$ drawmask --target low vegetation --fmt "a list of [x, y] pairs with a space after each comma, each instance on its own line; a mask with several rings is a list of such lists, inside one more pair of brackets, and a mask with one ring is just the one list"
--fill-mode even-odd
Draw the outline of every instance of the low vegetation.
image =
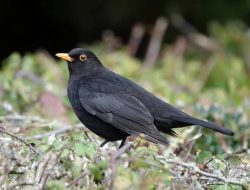
[[183, 46], [178, 43], [163, 46], [158, 60], [152, 69], [145, 67], [142, 60], [130, 56], [126, 47], [111, 49], [107, 42], [103, 42], [89, 46], [98, 56], [107, 67], [133, 80], [171, 104], [176, 106], [192, 115], [218, 123], [235, 131], [235, 136], [227, 137], [209, 130], [196, 127], [177, 129], [178, 138], [168, 137], [171, 146], [166, 147], [149, 143], [142, 137], [134, 138], [122, 149], [117, 151], [118, 143], [110, 143], [102, 148], [98, 146], [103, 140], [86, 129], [77, 119], [72, 110], [67, 97], [66, 90], [68, 73], [66, 63], [55, 59], [45, 51], [39, 51], [33, 54], [27, 52], [24, 56], [14, 52], [1, 63], [0, 75], [0, 189], [120, 189], [211, 189], [218, 190], [222, 189], [237, 190], [250, 188], [250, 88], [250, 60], [249, 56], [250, 40], [248, 29], [239, 23], [231, 23], [223, 26], [213, 22], [210, 28], [210, 37], [218, 46], [214, 49], [205, 49], [181, 36]]

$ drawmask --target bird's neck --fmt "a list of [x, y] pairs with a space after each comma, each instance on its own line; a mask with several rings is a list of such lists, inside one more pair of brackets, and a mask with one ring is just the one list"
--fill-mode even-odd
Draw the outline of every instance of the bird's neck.
[[106, 69], [102, 66], [103, 67], [98, 66], [94, 67], [92, 66], [91, 68], [87, 68], [73, 69], [69, 67], [69, 78], [72, 79], [76, 80], [82, 77], [88, 77], [86, 78], [96, 76], [103, 72], [103, 69]]

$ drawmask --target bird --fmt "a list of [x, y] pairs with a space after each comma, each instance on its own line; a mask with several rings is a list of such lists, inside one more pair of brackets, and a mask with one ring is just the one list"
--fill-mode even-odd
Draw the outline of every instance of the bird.
[[93, 52], [87, 49], [80, 48], [76, 48], [66, 53], [57, 53], [56, 56], [67, 61], [69, 73], [67, 91], [68, 97], [75, 113], [79, 120], [91, 131], [105, 140], [99, 145], [103, 147], [106, 143], [121, 140], [120, 148], [123, 146], [128, 136], [138, 136], [142, 135], [149, 141], [157, 144], [168, 145], [169, 143], [165, 134], [176, 137], [177, 135], [173, 129], [195, 125], [210, 129], [223, 134], [232, 136], [235, 132], [214, 123], [196, 118], [178, 109], [164, 101], [131, 80], [124, 77], [106, 68]]

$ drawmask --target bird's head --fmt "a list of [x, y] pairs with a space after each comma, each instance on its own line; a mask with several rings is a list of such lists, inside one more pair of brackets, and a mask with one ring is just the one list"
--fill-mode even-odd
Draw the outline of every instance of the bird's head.
[[94, 53], [89, 50], [80, 48], [76, 48], [66, 53], [57, 53], [56, 56], [67, 61], [70, 74], [77, 74], [89, 72], [93, 71], [98, 67], [102, 66], [101, 62], [98, 59], [95, 55]]

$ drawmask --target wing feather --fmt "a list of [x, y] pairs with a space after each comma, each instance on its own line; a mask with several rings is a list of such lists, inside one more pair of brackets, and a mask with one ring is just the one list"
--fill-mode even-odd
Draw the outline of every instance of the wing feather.
[[133, 96], [124, 94], [109, 94], [98, 92], [90, 92], [83, 88], [81, 88], [79, 92], [80, 101], [83, 108], [88, 112], [93, 115], [94, 115], [105, 122], [109, 123], [113, 126], [131, 135], [138, 135], [142, 133], [147, 137], [145, 138], [155, 143], [168, 144], [167, 140], [157, 129], [154, 124], [154, 119], [149, 111], [138, 99]]

